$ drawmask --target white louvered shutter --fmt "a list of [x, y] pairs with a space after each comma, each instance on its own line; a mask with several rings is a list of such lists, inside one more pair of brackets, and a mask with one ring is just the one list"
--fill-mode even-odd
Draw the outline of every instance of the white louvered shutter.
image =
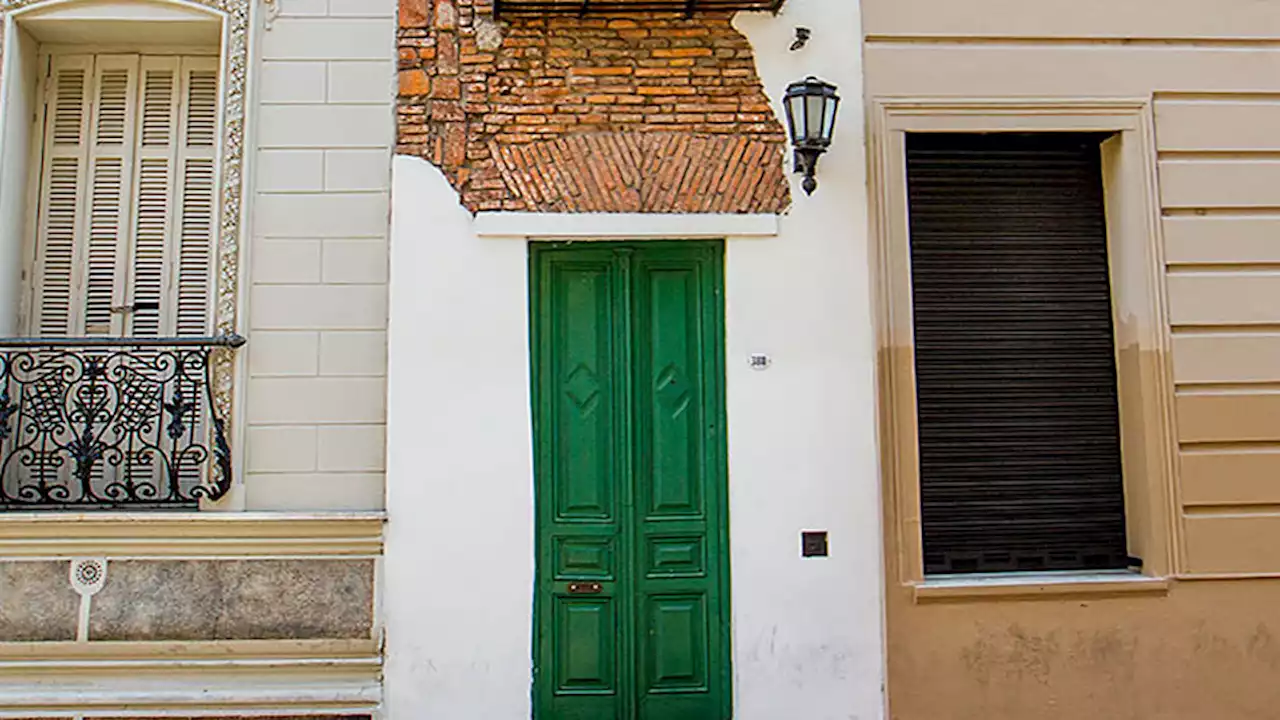
[[184, 57], [181, 63], [183, 103], [180, 125], [178, 156], [181, 178], [177, 201], [179, 224], [177, 236], [176, 288], [170, 297], [176, 297], [176, 307], [173, 312], [173, 332], [178, 335], [204, 335], [210, 332], [211, 300], [213, 281], [213, 262], [217, 224], [216, 162], [218, 131], [218, 64], [215, 58]]
[[45, 150], [36, 252], [32, 331], [41, 336], [110, 335], [122, 333], [123, 326], [112, 308], [122, 302], [132, 204], [131, 189], [134, 164], [134, 141], [138, 59], [136, 55], [71, 56], [52, 58], [46, 115]]
[[134, 310], [128, 315], [127, 332], [133, 336], [159, 336], [170, 332], [164, 317], [172, 276], [171, 267], [174, 261], [174, 249], [168, 239], [174, 235], [175, 224], [172, 210], [174, 203], [180, 105], [180, 59], [176, 57], [144, 57], [141, 62], [140, 105], [138, 116], [138, 135], [134, 243], [132, 250], [128, 302]]
[[35, 257], [31, 331], [42, 336], [107, 335], [208, 335], [210, 326], [217, 205], [218, 61], [212, 57], [109, 55], [54, 56], [51, 67], [39, 225]]
[[86, 241], [80, 266], [84, 269], [81, 332], [87, 335], [122, 335], [124, 330], [121, 314], [112, 310], [125, 302], [124, 283], [128, 271], [126, 249], [130, 244], [130, 220], [133, 210], [131, 192], [134, 163], [138, 68], [138, 56], [97, 56], [95, 64], [91, 146], [89, 152], [91, 184], [87, 210], [89, 215]]
[[139, 336], [171, 335], [188, 336], [207, 335], [210, 331], [210, 308], [215, 230], [217, 125], [218, 112], [217, 61], [214, 57], [143, 57], [141, 65], [136, 196], [137, 211], [129, 281], [129, 303], [135, 310], [129, 315], [128, 334]]
[[46, 122], [33, 283], [35, 291], [31, 306], [30, 333], [43, 336], [65, 336], [78, 332], [74, 319], [77, 248], [83, 225], [81, 210], [86, 178], [86, 170], [90, 131], [90, 111], [89, 90], [93, 77], [93, 57], [88, 55], [59, 56], [53, 60], [48, 81]]

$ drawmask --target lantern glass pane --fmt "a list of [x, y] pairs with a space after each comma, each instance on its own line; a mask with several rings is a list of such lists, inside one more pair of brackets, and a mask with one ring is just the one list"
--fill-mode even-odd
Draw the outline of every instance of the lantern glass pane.
[[839, 102], [839, 98], [831, 97], [826, 104], [826, 113], [823, 123], [823, 139], [829, 142], [833, 138]]
[[785, 109], [793, 143], [800, 135], [802, 118], [798, 117], [796, 105], [796, 97], [793, 95], [789, 95], [784, 98]]
[[819, 141], [823, 139], [822, 135], [825, 98], [819, 95], [807, 97], [806, 108], [806, 139], [813, 141]]
[[805, 118], [804, 109], [804, 95], [793, 95], [787, 99], [788, 107], [791, 111], [791, 122], [795, 124], [795, 137], [791, 140], [800, 141], [809, 136], [809, 127], [808, 118]]
[[790, 136], [793, 142], [797, 137], [797, 127], [795, 115], [793, 98], [790, 95], [783, 98], [783, 104]]

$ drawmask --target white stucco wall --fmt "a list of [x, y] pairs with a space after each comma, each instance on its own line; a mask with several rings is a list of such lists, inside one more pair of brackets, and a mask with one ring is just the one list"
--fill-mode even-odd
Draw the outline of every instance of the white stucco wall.
[[[820, 162], [818, 193], [807, 198], [795, 183], [795, 206], [780, 222], [777, 237], [727, 239], [727, 355], [734, 716], [740, 720], [874, 720], [884, 717], [880, 503], [876, 461], [873, 334], [871, 325], [858, 5], [848, 0], [791, 2], [781, 15], [740, 15], [736, 23], [753, 43], [765, 88], [775, 100], [789, 82], [814, 73], [839, 85], [844, 102], [834, 147]], [[478, 238], [474, 221], [440, 173], [421, 159], [400, 157], [394, 161], [389, 362], [387, 539], [385, 613], [387, 627], [386, 716], [392, 720], [512, 720], [529, 717], [534, 542], [528, 340], [527, 243], [522, 239]], [[803, 560], [799, 547], [801, 530], [829, 530], [831, 557]], [[792, 54], [788, 49], [797, 24], [815, 29], [808, 47]], [[765, 352], [774, 361], [767, 371], [751, 370], [747, 358]]]

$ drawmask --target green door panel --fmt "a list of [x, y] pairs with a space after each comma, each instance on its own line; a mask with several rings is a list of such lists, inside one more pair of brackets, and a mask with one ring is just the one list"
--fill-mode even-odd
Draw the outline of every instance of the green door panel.
[[717, 720], [730, 717], [726, 481], [724, 450], [722, 244], [681, 242], [574, 246], [534, 245], [531, 254], [531, 286], [537, 535], [537, 586], [535, 600], [535, 716], [541, 720]]
[[[623, 457], [616, 436], [621, 426], [617, 368], [622, 357], [616, 335], [616, 304], [624, 292], [612, 253], [599, 251], [552, 255], [531, 280], [537, 291], [539, 342], [534, 356], [541, 378], [535, 389], [539, 399], [538, 569], [537, 630], [545, 642], [536, 667], [541, 705], [547, 717], [588, 720], [621, 718], [627, 698], [619, 682], [628, 670], [623, 666], [624, 638], [620, 564], [625, 556], [621, 541], [623, 506], [619, 477]], [[591, 595], [569, 594], [569, 582], [598, 582], [602, 591]]]
[[719, 421], [721, 388], [718, 277], [714, 244], [642, 254], [634, 262], [633, 290], [635, 403], [634, 471], [637, 502], [634, 527], [641, 552], [634, 567], [638, 613], [638, 717], [650, 720], [717, 718], [721, 700], [717, 670], [725, 664], [723, 621], [719, 606], [721, 573], [706, 558], [724, 558], [721, 545], [723, 460], [718, 441], [723, 423]]

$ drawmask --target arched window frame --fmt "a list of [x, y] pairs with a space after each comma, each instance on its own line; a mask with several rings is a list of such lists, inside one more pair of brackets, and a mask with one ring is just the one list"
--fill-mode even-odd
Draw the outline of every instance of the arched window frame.
[[[222, 189], [219, 197], [218, 226], [215, 242], [215, 283], [213, 303], [213, 326], [218, 334], [234, 334], [239, 327], [240, 262], [243, 224], [245, 220], [245, 154], [248, 70], [250, 63], [250, 25], [254, 0], [116, 0], [122, 4], [134, 1], [196, 9], [218, 17], [222, 25], [220, 84], [219, 174], [217, 180]], [[81, 3], [89, 0], [0, 0], [0, 13], [4, 39], [11, 37], [11, 24], [20, 21], [22, 16], [41, 10]], [[214, 400], [224, 417], [232, 417], [234, 357], [230, 352], [216, 353], [214, 372]], [[0, 88], [11, 79], [0, 76]], [[266, 0], [270, 8], [274, 8], [275, 0]], [[0, 62], [5, 48], [0, 46]], [[7, 72], [9, 63], [1, 63]]]

